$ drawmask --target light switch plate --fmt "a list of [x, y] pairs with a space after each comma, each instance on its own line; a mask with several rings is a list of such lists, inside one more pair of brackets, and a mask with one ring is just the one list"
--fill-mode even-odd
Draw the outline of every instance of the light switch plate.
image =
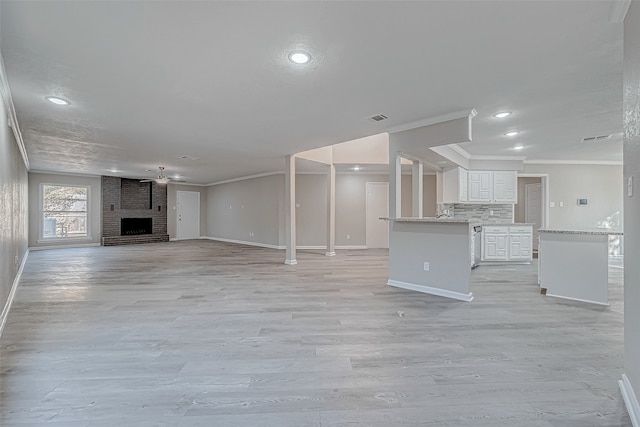
[[628, 197], [632, 197], [633, 195], [633, 176], [629, 176], [628, 178], [627, 185], [627, 193]]

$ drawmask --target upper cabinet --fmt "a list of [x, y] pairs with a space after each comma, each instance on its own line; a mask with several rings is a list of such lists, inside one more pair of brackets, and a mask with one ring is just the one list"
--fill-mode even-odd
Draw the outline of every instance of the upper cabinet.
[[497, 204], [515, 204], [517, 201], [517, 171], [468, 171], [459, 167], [447, 170], [442, 173], [442, 203], [474, 203]]

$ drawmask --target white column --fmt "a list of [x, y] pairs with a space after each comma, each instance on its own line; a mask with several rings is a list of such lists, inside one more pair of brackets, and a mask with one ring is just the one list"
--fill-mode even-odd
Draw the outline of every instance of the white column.
[[336, 256], [335, 249], [335, 166], [330, 163], [329, 168], [327, 184], [327, 247], [325, 255], [328, 256]]
[[389, 206], [394, 206], [395, 211], [392, 216], [398, 218], [402, 216], [402, 201], [401, 199], [402, 187], [401, 183], [402, 179], [402, 171], [401, 156], [395, 153], [395, 167], [390, 173], [394, 174], [395, 180], [395, 193], [392, 197], [396, 200], [392, 200], [393, 204]]
[[295, 155], [287, 155], [285, 159], [285, 239], [286, 249], [285, 264], [289, 265], [293, 265], [297, 264], [296, 255], [296, 240], [295, 193]]
[[412, 166], [412, 216], [421, 218], [423, 215], [423, 162], [414, 160]]

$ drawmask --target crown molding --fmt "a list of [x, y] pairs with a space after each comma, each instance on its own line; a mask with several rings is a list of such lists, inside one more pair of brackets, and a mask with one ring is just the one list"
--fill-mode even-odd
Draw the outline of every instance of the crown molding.
[[524, 164], [538, 164], [561, 165], [607, 165], [622, 166], [624, 162], [620, 161], [612, 161], [590, 160], [538, 160], [533, 159], [529, 160], [524, 160]]
[[27, 171], [31, 169], [26, 149], [20, 129], [8, 81], [2, 55], [0, 54], [0, 95], [1, 95], [6, 108], [8, 117], [7, 118], [8, 125], [12, 130], [17, 144]]
[[463, 110], [443, 115], [425, 119], [407, 123], [389, 128], [385, 131], [390, 134], [418, 128], [465, 117], [473, 118], [477, 115], [477, 111], [473, 108], [471, 109]]
[[84, 177], [95, 178], [99, 178], [103, 175], [96, 174], [80, 173], [70, 172], [50, 171], [38, 169], [32, 169], [28, 172], [35, 174], [35, 173], [39, 174], [58, 175], [63, 176]]
[[613, 23], [617, 23], [619, 24], [623, 23], [629, 8], [633, 0], [616, 0], [611, 3], [610, 9], [609, 22]]
[[284, 171], [272, 171], [274, 172], [269, 172], [252, 175], [236, 178], [205, 184], [205, 186], [212, 186], [230, 183], [241, 181], [274, 175], [286, 174]]
[[471, 155], [470, 160], [490, 160], [513, 161], [524, 161], [528, 157], [524, 156], [507, 156], [487, 155]]
[[472, 158], [470, 153], [469, 153], [457, 144], [449, 144], [448, 146], [454, 151], [461, 155], [468, 160]]

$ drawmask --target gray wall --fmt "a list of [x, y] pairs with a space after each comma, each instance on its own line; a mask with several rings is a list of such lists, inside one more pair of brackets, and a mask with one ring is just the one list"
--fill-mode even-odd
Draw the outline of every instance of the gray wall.
[[296, 177], [296, 234], [297, 246], [319, 246], [326, 247], [327, 221], [327, 194], [328, 176], [325, 174], [298, 174]]
[[284, 243], [283, 234], [279, 231], [285, 227], [281, 225], [281, 217], [284, 217], [284, 175], [278, 174], [268, 176], [221, 184], [208, 187], [206, 193], [206, 211], [207, 227], [206, 236], [248, 242], [253, 242], [267, 245], [280, 246]]
[[526, 218], [525, 211], [525, 204], [526, 198], [525, 185], [532, 184], [541, 183], [541, 178], [537, 177], [518, 177], [517, 181], [518, 185], [518, 193], [517, 204], [514, 205], [514, 222], [525, 222]]
[[200, 193], [200, 236], [207, 236], [207, 196], [208, 192], [207, 187], [189, 185], [167, 184], [167, 231], [171, 239], [177, 237], [177, 210], [176, 206], [177, 200], [177, 191], [191, 191]]
[[[29, 185], [29, 247], [64, 246], [72, 246], [80, 244], [99, 244], [101, 239], [101, 178], [98, 176], [94, 177], [90, 176], [80, 176], [34, 173], [29, 173], [28, 177]], [[40, 184], [82, 185], [89, 186], [89, 202], [88, 206], [89, 238], [70, 241], [38, 242], [40, 230]]]
[[388, 174], [336, 174], [336, 193], [335, 197], [336, 209], [335, 231], [336, 233], [335, 243], [337, 247], [342, 246], [366, 246], [366, 182], [388, 182]]
[[[555, 203], [555, 207], [549, 209], [549, 228], [590, 228], [597, 227], [598, 223], [617, 212], [622, 213], [622, 203], [623, 183], [622, 166], [598, 165], [559, 165], [527, 164], [523, 173], [536, 173], [549, 174], [549, 188], [550, 196], [549, 201]], [[577, 198], [588, 198], [588, 206], [577, 206]], [[563, 207], [559, 206], [560, 202], [564, 203]]]
[[636, 397], [640, 397], [640, 332], [640, 264], [637, 262], [640, 256], [640, 118], [640, 4], [632, 2], [624, 23], [624, 170], [625, 183], [627, 177], [633, 177], [634, 183], [633, 197], [624, 196], [625, 235], [624, 240], [624, 254], [625, 260], [624, 283], [625, 301], [624, 312], [625, 372], [635, 392]]
[[0, 240], [0, 312], [5, 308], [13, 283], [26, 252], [28, 244], [28, 227], [27, 223], [28, 207], [28, 177], [26, 168], [10, 128], [7, 123], [7, 114], [4, 103], [0, 101]]
[[[436, 215], [437, 207], [437, 192], [436, 175], [423, 175], [423, 217], [431, 217]], [[412, 175], [402, 175], [402, 197], [401, 201], [402, 207], [402, 217], [412, 217]]]

